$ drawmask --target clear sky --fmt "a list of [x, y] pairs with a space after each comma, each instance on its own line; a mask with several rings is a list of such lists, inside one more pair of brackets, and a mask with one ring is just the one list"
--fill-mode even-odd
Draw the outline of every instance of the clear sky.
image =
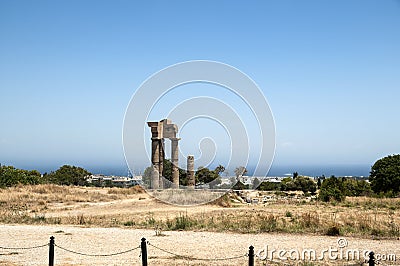
[[[257, 83], [268, 100], [276, 122], [276, 153], [274, 165], [370, 165], [377, 159], [389, 154], [400, 153], [400, 2], [388, 0], [284, 1], [104, 1], [12, 1], [0, 0], [0, 163], [23, 168], [35, 168], [48, 171], [67, 163], [94, 169], [125, 166], [122, 144], [122, 127], [125, 111], [131, 97], [140, 84], [158, 70], [179, 62], [200, 59], [224, 62], [245, 72]], [[207, 135], [207, 127], [197, 127], [195, 133]]]

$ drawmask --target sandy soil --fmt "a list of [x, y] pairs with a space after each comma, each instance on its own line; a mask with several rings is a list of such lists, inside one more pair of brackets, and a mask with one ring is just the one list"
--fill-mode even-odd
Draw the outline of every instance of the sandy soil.
[[129, 198], [107, 202], [85, 202], [81, 203], [73, 202], [69, 204], [63, 203], [51, 203], [45, 213], [46, 217], [52, 217], [75, 216], [80, 214], [84, 214], [88, 216], [102, 214], [102, 215], [125, 214], [132, 214], [130, 215], [151, 213], [158, 218], [169, 217], [169, 216], [173, 217], [182, 212], [189, 214], [208, 212], [224, 208], [214, 205], [199, 205], [186, 207], [168, 204], [158, 201], [144, 193], [134, 195], [129, 195]]
[[[149, 241], [148, 250], [149, 265], [247, 265], [248, 259], [245, 255], [250, 245], [254, 246], [256, 251], [261, 257], [265, 257], [265, 253], [258, 253], [262, 250], [268, 250], [268, 259], [271, 259], [271, 250], [286, 250], [285, 256], [289, 256], [289, 250], [293, 258], [297, 256], [295, 251], [302, 253], [304, 249], [315, 249], [317, 259], [313, 265], [328, 264], [333, 265], [361, 265], [356, 261], [363, 261], [363, 254], [359, 260], [329, 260], [329, 252], [325, 252], [325, 262], [321, 263], [318, 259], [325, 249], [331, 248], [333, 257], [345, 254], [349, 251], [355, 249], [359, 250], [362, 255], [362, 250], [371, 250], [382, 255], [396, 254], [398, 263], [381, 260], [381, 265], [400, 265], [400, 240], [370, 240], [348, 237], [339, 244], [348, 243], [343, 249], [338, 247], [338, 237], [305, 235], [271, 234], [244, 234], [176, 231], [170, 232], [164, 232], [165, 236], [155, 236], [154, 230], [146, 230], [115, 228], [87, 228], [72, 226], [44, 226], [22, 225], [0, 225], [0, 247], [31, 247], [48, 243], [50, 236], [55, 236], [55, 241], [60, 247], [87, 254], [107, 254], [119, 252], [138, 247], [143, 236]], [[128, 253], [115, 256], [97, 257], [84, 256], [68, 252], [56, 246], [55, 251], [55, 265], [141, 265], [140, 248]], [[48, 265], [48, 246], [36, 249], [20, 250], [0, 249], [0, 265]], [[193, 258], [211, 259], [232, 257], [243, 256], [237, 259], [216, 261], [201, 261]], [[155, 248], [154, 246], [179, 255], [192, 257], [183, 259]], [[256, 256], [256, 265], [265, 265], [263, 261]], [[296, 265], [296, 261], [286, 261], [285, 265]], [[279, 261], [277, 252], [274, 252], [274, 260]]]

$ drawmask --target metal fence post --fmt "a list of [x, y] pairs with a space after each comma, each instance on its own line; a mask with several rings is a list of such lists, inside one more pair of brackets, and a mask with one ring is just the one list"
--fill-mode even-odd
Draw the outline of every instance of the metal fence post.
[[249, 264], [247, 265], [251, 266], [254, 266], [254, 248], [255, 247], [251, 246], [249, 248], [249, 256], [248, 254], [249, 258]]
[[52, 236], [50, 237], [49, 248], [49, 266], [54, 266], [54, 247], [55, 243], [54, 236]]
[[369, 266], [375, 266], [375, 259], [374, 255], [375, 255], [373, 251], [372, 250], [369, 254], [369, 258], [368, 263]]
[[142, 266], [146, 266], [148, 265], [147, 262], [147, 248], [146, 239], [143, 237], [141, 240], [141, 248], [142, 262]]

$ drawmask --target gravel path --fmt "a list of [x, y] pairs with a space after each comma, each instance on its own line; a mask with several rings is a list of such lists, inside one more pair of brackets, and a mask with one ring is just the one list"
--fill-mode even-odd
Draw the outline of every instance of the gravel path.
[[[334, 265], [354, 265], [358, 261], [363, 261], [362, 250], [372, 250], [376, 253], [387, 257], [381, 259], [381, 265], [400, 265], [400, 240], [369, 240], [349, 237], [338, 242], [338, 237], [305, 235], [271, 234], [243, 234], [179, 231], [163, 232], [164, 236], [155, 236], [155, 231], [151, 230], [126, 229], [118, 228], [88, 228], [67, 226], [0, 225], [0, 247], [29, 247], [42, 245], [48, 243], [50, 236], [55, 236], [55, 241], [60, 247], [81, 253], [92, 254], [107, 254], [116, 253], [138, 247], [143, 236], [149, 241], [148, 250], [149, 265], [247, 265], [248, 258], [246, 254], [250, 245], [254, 245], [256, 253], [261, 257], [265, 257], [265, 252], [258, 253], [262, 250], [268, 250], [268, 259], [270, 259], [272, 249], [279, 250], [284, 257], [301, 257], [304, 249], [314, 249], [316, 253], [316, 260], [313, 265], [327, 264]], [[55, 265], [141, 265], [140, 249], [115, 256], [92, 257], [75, 254], [55, 247]], [[0, 249], [0, 265], [48, 265], [48, 246], [39, 248], [23, 250]], [[347, 252], [354, 249], [360, 250], [360, 260], [340, 261], [333, 259], [342, 255], [345, 259]], [[208, 259], [234, 257], [243, 256], [237, 259], [216, 261], [201, 261], [194, 258]], [[191, 258], [180, 258], [160, 250], [164, 249], [170, 252]], [[286, 260], [286, 265], [296, 265], [296, 260]], [[394, 253], [397, 257], [397, 263], [387, 256]], [[277, 250], [273, 253], [274, 261], [279, 261]], [[326, 257], [323, 264], [318, 258], [322, 253]], [[263, 265], [263, 261], [256, 257], [256, 265]], [[331, 251], [331, 259], [329, 259], [329, 247]], [[338, 245], [346, 246], [340, 249]]]

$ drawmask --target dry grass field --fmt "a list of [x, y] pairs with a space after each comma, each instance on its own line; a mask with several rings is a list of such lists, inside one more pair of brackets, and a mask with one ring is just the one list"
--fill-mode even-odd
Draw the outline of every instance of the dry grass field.
[[4, 224], [52, 224], [75, 225], [103, 227], [121, 227], [153, 229], [161, 232], [165, 230], [187, 230], [221, 232], [253, 233], [268, 232], [303, 233], [325, 235], [336, 235], [381, 238], [392, 238], [397, 239], [400, 235], [400, 199], [352, 198], [347, 198], [345, 202], [339, 203], [324, 203], [316, 201], [307, 202], [303, 200], [292, 201], [286, 200], [256, 204], [249, 204], [239, 203], [234, 195], [226, 196], [213, 203], [189, 207], [183, 207], [166, 204], [150, 197], [140, 187], [126, 188], [106, 188], [70, 187], [51, 185], [39, 185], [35, 186], [22, 186], [4, 189], [0, 189], [0, 222]]
[[[241, 237], [248, 240], [241, 244], [240, 253], [247, 248], [250, 240], [257, 240], [261, 244], [264, 238], [278, 239], [282, 238], [289, 239], [285, 245], [305, 245], [308, 239], [316, 242], [311, 244], [319, 247], [318, 241], [335, 241], [339, 236], [353, 239], [360, 242], [379, 241], [368, 244], [390, 250], [392, 246], [398, 252], [400, 232], [400, 199], [348, 198], [343, 203], [324, 203], [316, 201], [294, 200], [279, 200], [266, 203], [252, 204], [242, 203], [235, 194], [230, 194], [210, 204], [187, 207], [169, 205], [152, 198], [139, 187], [127, 188], [110, 188], [70, 187], [51, 185], [39, 185], [35, 186], [20, 186], [0, 190], [0, 223], [8, 230], [14, 230], [12, 239], [0, 234], [0, 240], [3, 244], [28, 246], [33, 238], [28, 238], [29, 242], [20, 242], [19, 237], [27, 239], [22, 233], [17, 237], [19, 231], [36, 230], [35, 237], [46, 241], [50, 232], [62, 232], [63, 238], [68, 230], [83, 230], [74, 234], [85, 234], [86, 230], [124, 230], [128, 232], [145, 231], [147, 236], [155, 237], [167, 249], [172, 245], [164, 242], [180, 231], [188, 237], [187, 250], [183, 248], [177, 250], [187, 253], [192, 249], [197, 248], [197, 244], [191, 242], [190, 235], [199, 235], [200, 241], [205, 233], [210, 240], [217, 235], [223, 251], [225, 242], [233, 236], [232, 247]], [[2, 252], [0, 256], [0, 265], [13, 265], [18, 256]], [[164, 265], [188, 265], [186, 261], [177, 258], [160, 263]], [[192, 261], [190, 265], [236, 265], [224, 262], [213, 264]], [[74, 263], [63, 265], [107, 265], [100, 263], [77, 263], [73, 258]], [[203, 239], [203, 250], [211, 245]], [[47, 234], [40, 236], [40, 231], [47, 228]], [[14, 265], [42, 265], [18, 263]], [[238, 250], [227, 255], [237, 254]], [[113, 265], [126, 265], [121, 262]], [[313, 263], [304, 265], [321, 265]], [[299, 239], [306, 242], [298, 243]], [[220, 251], [217, 255], [224, 256]]]

